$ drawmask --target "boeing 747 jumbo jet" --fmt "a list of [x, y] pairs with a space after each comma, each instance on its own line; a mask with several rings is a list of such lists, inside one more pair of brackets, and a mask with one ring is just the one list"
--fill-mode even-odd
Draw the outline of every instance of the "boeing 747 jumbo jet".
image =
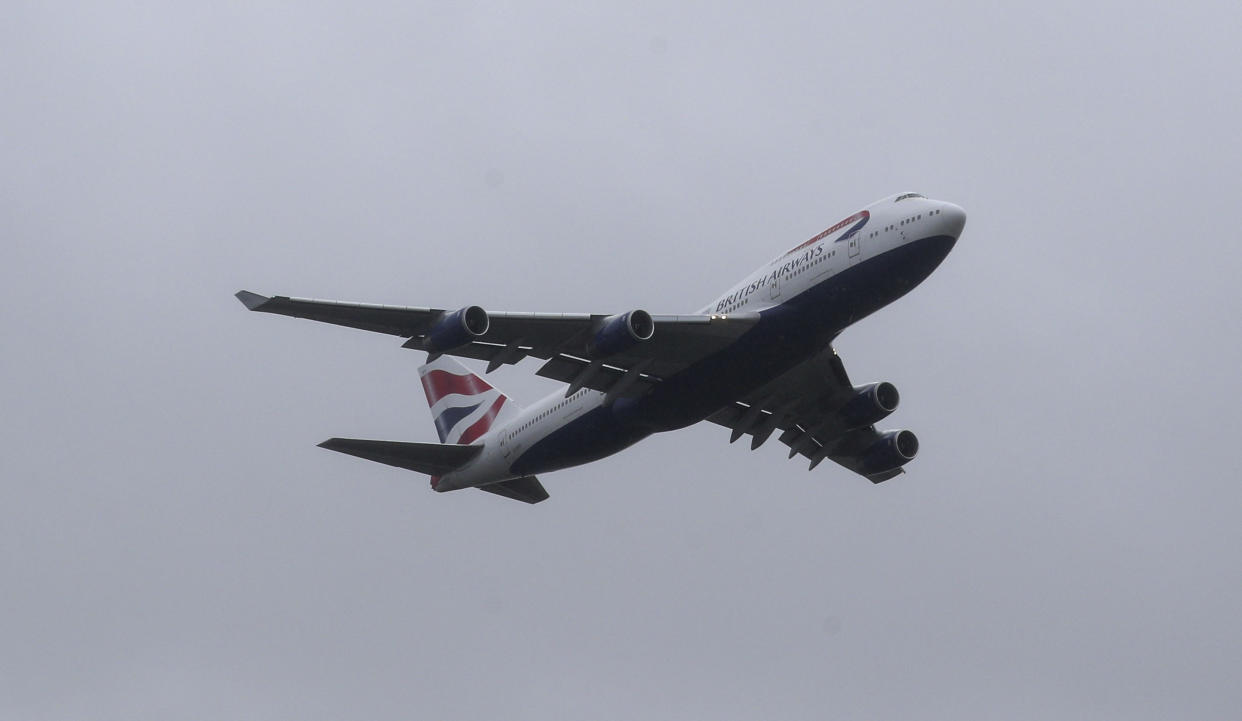
[[[899, 474], [918, 451], [917, 437], [908, 430], [877, 431], [874, 425], [897, 409], [899, 394], [888, 381], [854, 387], [831, 343], [846, 327], [902, 296], [929, 276], [953, 248], [965, 225], [965, 213], [959, 206], [904, 192], [869, 205], [762, 266], [693, 315], [653, 315], [641, 309], [610, 315], [489, 312], [476, 305], [453, 310], [263, 296], [242, 290], [236, 295], [249, 310], [299, 317], [407, 338], [402, 347], [428, 352], [428, 361], [419, 371], [440, 444], [336, 438], [320, 443], [324, 448], [430, 475], [436, 492], [472, 487], [531, 504], [549, 497], [536, 475], [583, 464], [614, 454], [656, 432], [676, 430], [706, 420], [731, 429], [731, 443], [748, 434], [754, 450], [774, 435], [813, 469], [826, 458], [878, 484]], [[448, 355], [487, 361], [487, 373], [530, 356], [544, 361], [536, 374], [566, 383], [567, 389], [524, 408]]]

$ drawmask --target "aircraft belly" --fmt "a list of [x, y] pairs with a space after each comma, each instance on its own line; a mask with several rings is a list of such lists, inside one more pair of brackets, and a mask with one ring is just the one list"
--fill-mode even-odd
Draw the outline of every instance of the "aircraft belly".
[[[834, 336], [853, 323], [902, 297], [928, 277], [949, 253], [956, 241], [952, 236], [933, 236], [904, 244], [873, 257], [844, 271], [809, 291], [811, 304], [827, 303], [833, 307], [830, 323], [836, 328]], [[822, 288], [827, 297], [816, 295]], [[793, 302], [801, 303], [801, 296]]]
[[616, 403], [616, 413], [622, 421], [656, 432], [680, 429], [700, 421], [719, 409], [777, 377], [829, 345], [846, 327], [906, 294], [932, 272], [946, 256], [956, 240], [950, 236], [935, 236], [899, 246], [840, 272], [779, 305], [760, 311], [761, 320], [734, 344], [656, 385], [645, 397]]
[[510, 467], [516, 475], [528, 475], [556, 470], [583, 464], [612, 455], [636, 443], [649, 435], [651, 431], [620, 419], [611, 407], [598, 407], [586, 413], [532, 444]]
[[843, 329], [907, 293], [936, 269], [956, 240], [949, 236], [938, 236], [907, 243], [842, 271], [781, 304], [760, 312], [761, 320], [731, 346], [658, 383], [643, 397], [617, 399], [612, 405], [595, 408], [531, 445], [512, 465], [514, 475], [530, 475], [588, 463], [624, 449], [653, 433], [679, 429], [699, 422], [726, 405], [774, 379], [828, 346]]

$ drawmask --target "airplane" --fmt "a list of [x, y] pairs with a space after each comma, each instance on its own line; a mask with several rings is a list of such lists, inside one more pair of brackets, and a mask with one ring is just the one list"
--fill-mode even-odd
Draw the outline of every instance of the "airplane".
[[[900, 394], [889, 381], [853, 386], [831, 343], [844, 329], [909, 292], [939, 267], [962, 233], [967, 215], [959, 206], [906, 191], [872, 203], [766, 263], [692, 315], [653, 315], [640, 308], [612, 315], [509, 312], [489, 312], [474, 304], [457, 310], [354, 303], [237, 292], [236, 296], [249, 310], [308, 319], [406, 338], [402, 347], [429, 353], [419, 373], [441, 443], [331, 438], [320, 447], [429, 475], [435, 492], [474, 488], [532, 504], [549, 498], [537, 475], [592, 462], [623, 450], [654, 433], [681, 429], [705, 420], [729, 428], [731, 443], [748, 434], [754, 450], [774, 435], [813, 469], [826, 458], [878, 484], [894, 477], [918, 454], [918, 438], [909, 430], [878, 431], [874, 425], [897, 409]], [[486, 374], [531, 356], [543, 362], [536, 374], [566, 383], [568, 387], [524, 408], [452, 357], [487, 361]]]

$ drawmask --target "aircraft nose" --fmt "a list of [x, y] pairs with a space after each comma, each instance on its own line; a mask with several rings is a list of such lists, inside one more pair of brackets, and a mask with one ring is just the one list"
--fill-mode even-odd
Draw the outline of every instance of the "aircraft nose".
[[964, 228], [966, 220], [966, 212], [960, 207], [951, 203], [943, 203], [937, 215], [937, 220], [940, 226], [940, 233], [951, 236], [955, 239], [959, 237]]

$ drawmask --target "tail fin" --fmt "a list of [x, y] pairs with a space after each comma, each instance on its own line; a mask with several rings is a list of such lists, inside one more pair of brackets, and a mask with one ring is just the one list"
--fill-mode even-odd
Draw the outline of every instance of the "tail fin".
[[420, 377], [441, 443], [464, 444], [473, 443], [485, 434], [497, 420], [502, 420], [518, 411], [519, 407], [510, 398], [460, 363], [448, 356], [442, 356], [418, 368]]

